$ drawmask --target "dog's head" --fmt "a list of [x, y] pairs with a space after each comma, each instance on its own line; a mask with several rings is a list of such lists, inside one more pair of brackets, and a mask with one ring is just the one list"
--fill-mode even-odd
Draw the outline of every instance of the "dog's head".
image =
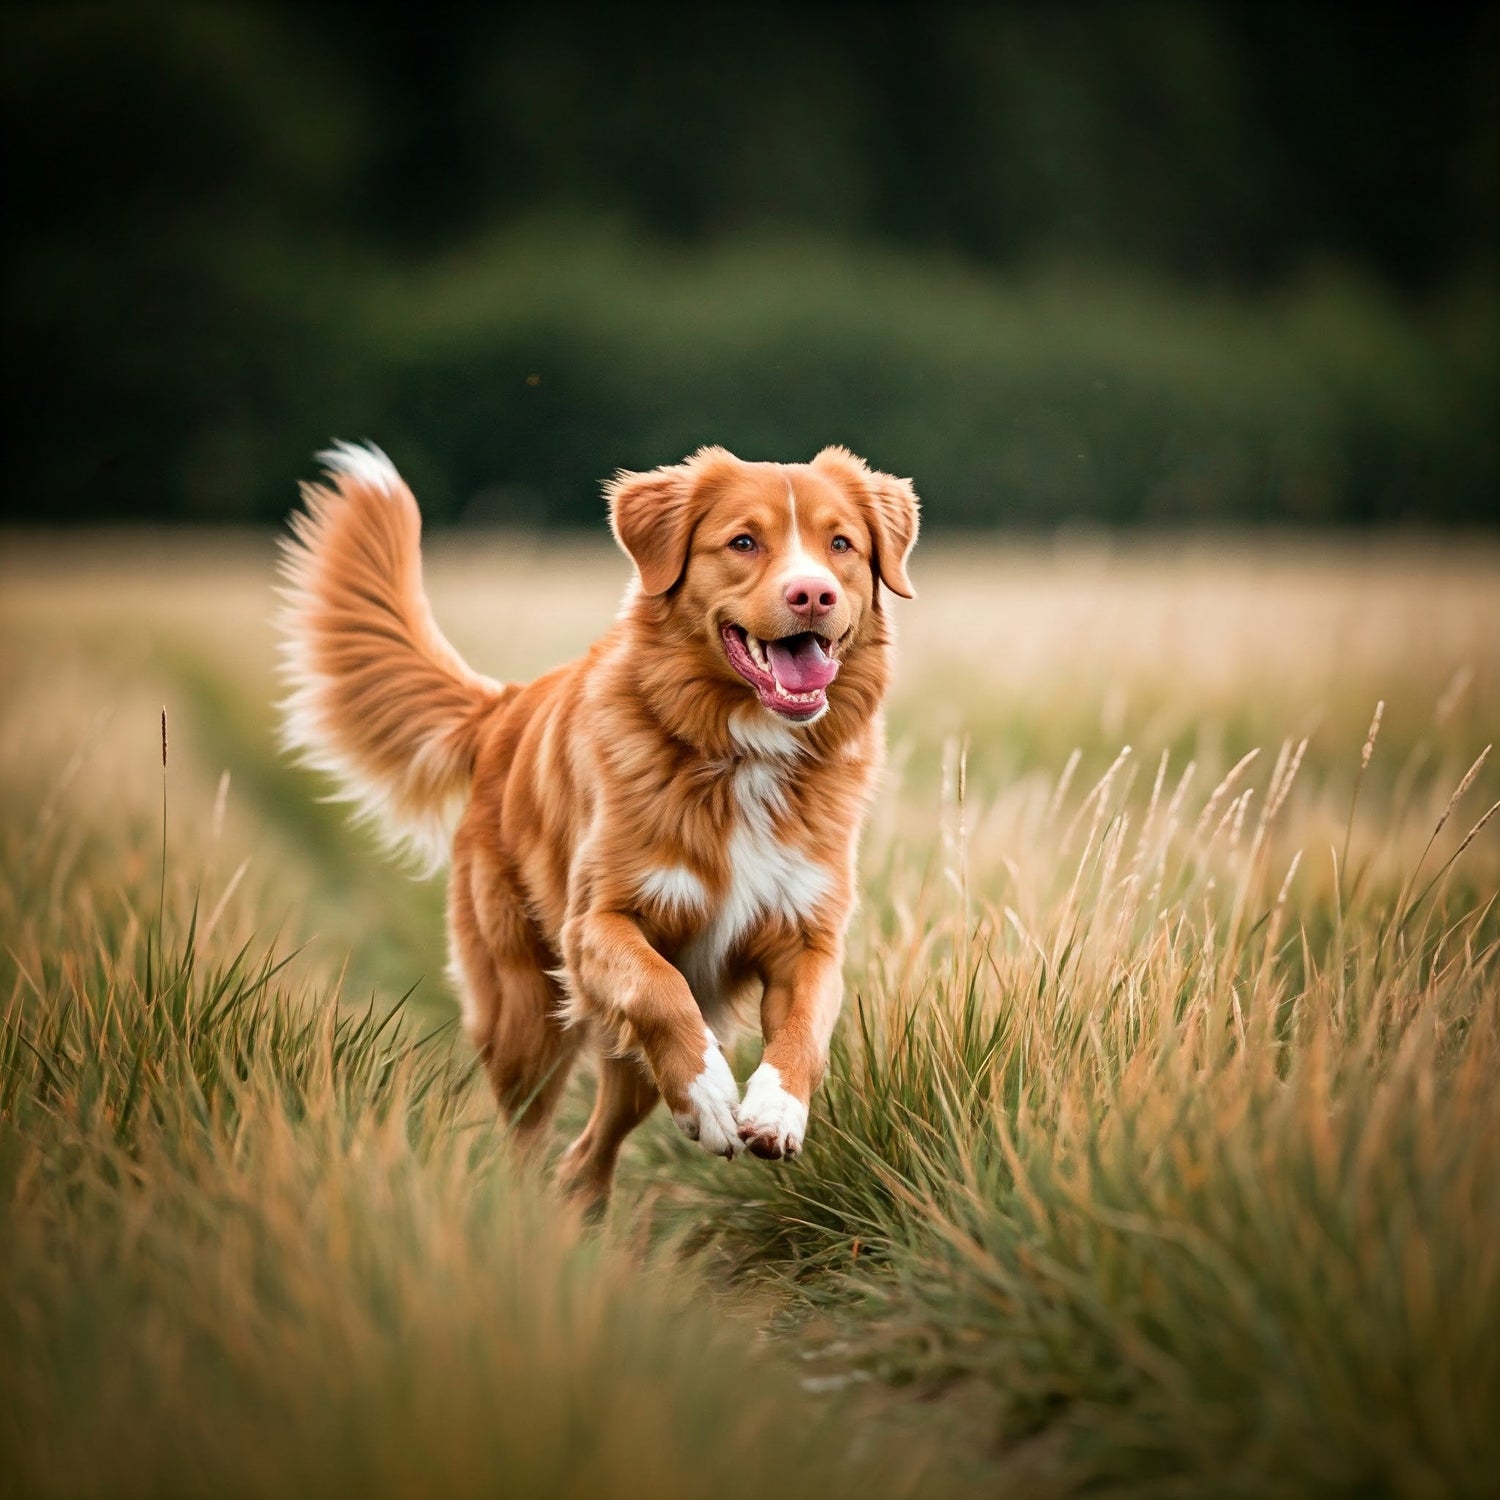
[[722, 448], [705, 448], [681, 464], [617, 476], [608, 489], [612, 530], [636, 565], [641, 593], [661, 602], [676, 632], [696, 639], [723, 677], [738, 677], [768, 711], [791, 723], [810, 724], [827, 710], [829, 686], [879, 614], [879, 586], [909, 599], [913, 594], [905, 564], [918, 530], [918, 501], [909, 481], [878, 473], [843, 448], [826, 448], [809, 464], [744, 463]]

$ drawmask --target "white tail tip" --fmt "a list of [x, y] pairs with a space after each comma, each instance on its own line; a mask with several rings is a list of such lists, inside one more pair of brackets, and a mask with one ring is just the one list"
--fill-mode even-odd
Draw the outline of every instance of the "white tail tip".
[[357, 444], [338, 440], [331, 448], [319, 452], [315, 457], [331, 475], [347, 475], [388, 495], [394, 495], [402, 485], [398, 472], [386, 454], [372, 442]]

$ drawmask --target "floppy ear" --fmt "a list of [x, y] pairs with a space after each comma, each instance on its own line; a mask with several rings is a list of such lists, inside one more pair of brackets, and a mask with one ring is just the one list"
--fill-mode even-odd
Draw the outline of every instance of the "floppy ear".
[[823, 449], [813, 460], [813, 466], [841, 480], [860, 500], [874, 539], [876, 576], [896, 595], [909, 599], [915, 595], [905, 564], [919, 534], [919, 502], [910, 480], [871, 470], [864, 461], [840, 446]]
[[684, 467], [676, 464], [641, 473], [620, 471], [606, 487], [611, 527], [618, 543], [634, 562], [644, 591], [648, 595], [661, 595], [674, 586], [684, 571], [692, 528], [691, 485]]
[[635, 563], [643, 590], [649, 597], [667, 593], [680, 580], [686, 566], [693, 531], [704, 510], [704, 481], [708, 472], [723, 460], [733, 462], [732, 455], [720, 448], [704, 448], [682, 463], [640, 473], [620, 471], [606, 487], [611, 526], [617, 542]]

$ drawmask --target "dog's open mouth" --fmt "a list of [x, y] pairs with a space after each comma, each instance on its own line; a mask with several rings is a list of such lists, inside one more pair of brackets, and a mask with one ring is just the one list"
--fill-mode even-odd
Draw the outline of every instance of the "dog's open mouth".
[[826, 689], [839, 670], [840, 662], [832, 655], [831, 642], [814, 632], [799, 633], [776, 640], [762, 641], [738, 625], [725, 624], [721, 633], [729, 664], [755, 689], [763, 705], [782, 717], [799, 723], [818, 716], [827, 705]]

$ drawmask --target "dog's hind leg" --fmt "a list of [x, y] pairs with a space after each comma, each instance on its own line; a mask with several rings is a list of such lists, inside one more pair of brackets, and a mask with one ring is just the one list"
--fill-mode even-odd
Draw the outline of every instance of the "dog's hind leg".
[[568, 1025], [561, 1012], [563, 991], [549, 973], [549, 955], [541, 945], [521, 903], [493, 869], [460, 857], [457, 848], [450, 897], [451, 974], [459, 991], [465, 1029], [483, 1059], [498, 1102], [510, 1122], [514, 1141], [527, 1151], [542, 1140], [585, 1033]]
[[597, 1092], [592, 1113], [584, 1130], [565, 1153], [558, 1166], [558, 1179], [564, 1190], [591, 1210], [600, 1210], [608, 1199], [619, 1151], [626, 1137], [649, 1115], [661, 1096], [658, 1087], [643, 1062], [635, 1057], [600, 1057]]
[[540, 969], [504, 962], [496, 966], [498, 992], [493, 1029], [480, 1048], [496, 1097], [511, 1123], [513, 1139], [526, 1151], [545, 1140], [546, 1130], [564, 1088], [584, 1034], [564, 1024], [557, 1011], [562, 996], [556, 984]]

